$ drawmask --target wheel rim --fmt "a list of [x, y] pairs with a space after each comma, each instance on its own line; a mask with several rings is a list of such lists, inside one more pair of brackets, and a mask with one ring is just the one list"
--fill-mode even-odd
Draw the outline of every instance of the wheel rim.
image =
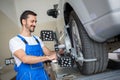
[[[80, 53], [82, 53], [82, 44], [80, 36], [78, 31], [78, 27], [74, 19], [71, 21], [72, 29], [72, 38], [73, 44], [72, 42], [73, 46], [74, 50], [75, 48], [76, 54], [74, 53], [72, 54], [76, 55], [77, 59], [82, 58], [80, 59], [84, 59], [83, 56], [84, 55]], [[83, 65], [83, 61], [79, 61], [77, 62], [81, 65]]]

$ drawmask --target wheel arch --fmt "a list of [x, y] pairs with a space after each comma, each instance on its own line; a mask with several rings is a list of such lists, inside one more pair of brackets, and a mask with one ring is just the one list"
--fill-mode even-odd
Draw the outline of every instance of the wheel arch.
[[65, 3], [64, 6], [64, 12], [63, 10], [65, 23], [67, 25], [69, 21], [69, 16], [71, 12], [72, 10], [73, 12], [73, 10], [72, 6], [68, 3]]
[[[64, 4], [64, 10], [63, 8], [64, 12], [63, 10], [64, 16], [65, 25], [69, 24], [69, 17], [71, 12], [73, 11], [77, 14], [75, 10], [74, 9], [71, 4], [67, 3]], [[67, 29], [69, 35], [71, 35], [69, 29]], [[81, 22], [81, 25], [83, 25], [80, 18], [79, 17], [79, 21]], [[83, 28], [84, 28], [84, 27], [83, 26]], [[85, 30], [86, 32], [86, 29]]]
[[[76, 3], [72, 3], [74, 4], [67, 2], [65, 4], [64, 2], [63, 11], [65, 23], [67, 25], [69, 21], [69, 16], [72, 10], [73, 11], [78, 15], [76, 16], [78, 16], [80, 21], [82, 25], [83, 24], [84, 24], [85, 21], [82, 19], [84, 18], [79, 16], [79, 15], [83, 16], [83, 12], [82, 15], [80, 14], [82, 9], [84, 9], [79, 7], [81, 6], [75, 6]], [[77, 9], [78, 8], [80, 9]]]

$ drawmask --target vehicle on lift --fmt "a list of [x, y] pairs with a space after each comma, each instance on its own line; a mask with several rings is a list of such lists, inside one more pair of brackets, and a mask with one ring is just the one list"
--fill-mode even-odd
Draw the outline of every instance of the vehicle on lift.
[[[53, 17], [57, 19], [57, 34], [58, 38], [63, 34], [64, 34], [63, 41], [64, 41], [67, 53], [69, 53], [73, 55], [80, 71], [83, 74], [93, 74], [105, 71], [107, 67], [108, 63], [108, 53], [113, 51], [114, 50], [119, 48], [120, 44], [120, 40], [119, 36], [120, 32], [120, 0], [60, 0], [59, 4], [58, 5], [54, 5], [54, 9], [49, 9], [47, 12], [48, 15]], [[61, 37], [60, 40], [62, 40]]]

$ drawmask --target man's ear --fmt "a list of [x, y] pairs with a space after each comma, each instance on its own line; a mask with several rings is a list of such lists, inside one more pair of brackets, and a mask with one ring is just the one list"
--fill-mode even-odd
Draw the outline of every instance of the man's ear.
[[26, 24], [26, 20], [24, 19], [22, 19], [22, 24], [25, 25]]

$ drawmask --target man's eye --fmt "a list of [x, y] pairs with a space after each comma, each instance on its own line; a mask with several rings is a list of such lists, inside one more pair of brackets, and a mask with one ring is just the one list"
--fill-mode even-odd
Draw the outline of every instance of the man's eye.
[[37, 23], [37, 21], [31, 21], [33, 24], [34, 22]]

